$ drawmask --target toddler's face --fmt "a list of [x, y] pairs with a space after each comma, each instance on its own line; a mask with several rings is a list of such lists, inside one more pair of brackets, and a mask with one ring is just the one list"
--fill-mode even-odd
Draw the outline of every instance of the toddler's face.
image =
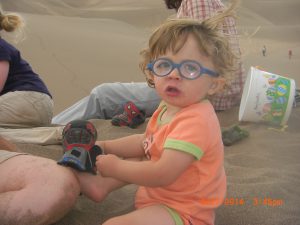
[[[187, 106], [201, 101], [209, 94], [213, 94], [211, 87], [213, 86], [215, 78], [206, 74], [203, 75], [193, 80], [189, 80], [181, 77], [179, 73], [178, 69], [174, 69], [168, 76], [162, 77], [154, 76], [155, 87], [158, 93], [164, 101], [171, 105], [182, 108]], [[158, 57], [159, 58], [167, 58], [174, 62], [178, 64], [185, 60], [191, 60], [195, 61], [199, 63], [204, 67], [213, 71], [215, 71], [212, 61], [210, 58], [202, 54], [199, 49], [196, 41], [194, 37], [190, 35], [187, 40], [185, 44], [179, 52], [174, 55], [171, 51], [166, 52], [166, 54]]]

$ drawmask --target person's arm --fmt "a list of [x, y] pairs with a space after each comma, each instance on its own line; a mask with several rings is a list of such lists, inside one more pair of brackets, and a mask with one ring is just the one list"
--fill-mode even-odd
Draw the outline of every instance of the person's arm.
[[180, 151], [169, 149], [165, 149], [163, 154], [158, 161], [132, 161], [124, 160], [120, 159], [114, 155], [102, 155], [97, 157], [96, 165], [99, 172], [103, 176], [116, 178], [117, 179], [129, 183], [133, 183], [138, 185], [155, 187], [164, 186], [168, 185], [172, 183], [180, 176], [195, 159], [194, 155]]
[[132, 135], [117, 139], [113, 140], [99, 141], [96, 142], [96, 145], [98, 145], [103, 149], [105, 154], [112, 154], [116, 155], [120, 157], [127, 158], [142, 157], [145, 155], [143, 147], [144, 134], [136, 134]]
[[9, 65], [8, 61], [0, 61], [0, 92], [2, 91], [6, 82], [8, 75], [9, 69]]

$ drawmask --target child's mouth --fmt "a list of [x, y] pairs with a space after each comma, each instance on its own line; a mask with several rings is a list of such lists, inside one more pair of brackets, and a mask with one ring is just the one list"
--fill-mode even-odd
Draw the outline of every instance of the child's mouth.
[[166, 89], [166, 94], [169, 96], [178, 96], [180, 94], [180, 90], [178, 88], [170, 86], [169, 85]]

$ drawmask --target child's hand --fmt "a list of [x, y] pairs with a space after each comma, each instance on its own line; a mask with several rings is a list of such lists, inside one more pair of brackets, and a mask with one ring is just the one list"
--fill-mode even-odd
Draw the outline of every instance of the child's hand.
[[112, 176], [113, 172], [116, 167], [116, 165], [120, 159], [116, 156], [111, 154], [106, 154], [108, 155], [101, 155], [97, 156], [96, 161], [96, 165], [97, 169], [101, 175], [106, 177], [108, 176]]

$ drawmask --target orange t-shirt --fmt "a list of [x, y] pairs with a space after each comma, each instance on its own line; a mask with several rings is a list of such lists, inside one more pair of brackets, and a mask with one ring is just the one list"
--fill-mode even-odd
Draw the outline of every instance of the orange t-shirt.
[[162, 123], [161, 117], [166, 110], [166, 105], [162, 104], [155, 112], [149, 122], [146, 131], [145, 152], [151, 160], [155, 161], [159, 160], [164, 150], [175, 150], [182, 151], [195, 156], [195, 160], [172, 184], [162, 187], [139, 187], [136, 196], [136, 207], [139, 208], [155, 204], [162, 204], [174, 209], [179, 213], [184, 221], [191, 221], [194, 225], [209, 224], [214, 224], [214, 209], [218, 207], [223, 202], [226, 191], [226, 178], [223, 164], [224, 152], [219, 122], [210, 101], [204, 101], [185, 108], [180, 111], [167, 123]]

